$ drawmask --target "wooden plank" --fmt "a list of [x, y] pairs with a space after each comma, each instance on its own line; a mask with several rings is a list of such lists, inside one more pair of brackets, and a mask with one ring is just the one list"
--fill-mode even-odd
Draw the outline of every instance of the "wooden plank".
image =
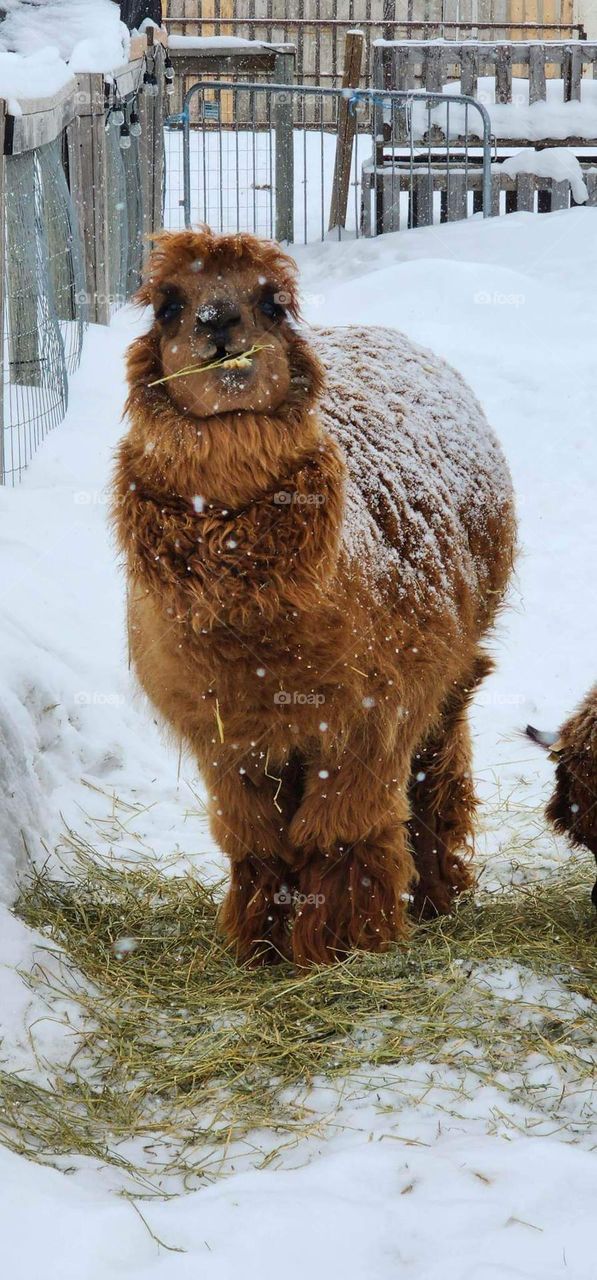
[[104, 82], [102, 74], [94, 74], [79, 77], [78, 107], [69, 145], [79, 153], [73, 158], [80, 175], [80, 190], [77, 196], [77, 211], [82, 229], [85, 263], [85, 273], [89, 318], [94, 323], [109, 324], [111, 308], [111, 291], [108, 243], [108, 166], [104, 111]]
[[383, 176], [383, 197], [381, 211], [378, 210], [377, 222], [378, 230], [382, 233], [390, 233], [400, 230], [400, 205], [401, 183], [400, 175], [397, 170], [391, 170]]
[[597, 170], [593, 170], [592, 172], [585, 172], [584, 176], [586, 185], [588, 190], [588, 197], [587, 204], [590, 206], [597, 206]]
[[414, 71], [408, 48], [402, 45], [392, 51], [392, 74], [390, 88], [402, 91], [408, 91], [414, 88]]
[[516, 189], [517, 207], [518, 211], [534, 212], [535, 204], [535, 180], [533, 175], [522, 173], [516, 174]]
[[[78, 143], [78, 121], [76, 116], [68, 127], [66, 133], [68, 184], [81, 244], [84, 253], [84, 237], [85, 233], [83, 203], [84, 199], [80, 150]], [[80, 307], [87, 317], [88, 299], [86, 294], [85, 299], [78, 299]]]
[[461, 58], [461, 90], [462, 94], [476, 98], [478, 85], [478, 68], [477, 54], [475, 48], [465, 48], [462, 53]]
[[425, 52], [423, 59], [423, 72], [424, 86], [427, 92], [431, 93], [436, 92], [441, 93], [443, 88], [442, 65], [442, 49], [437, 45], [431, 44]]
[[496, 52], [495, 83], [495, 103], [504, 104], [510, 103], [512, 99], [512, 50], [510, 45], [498, 45]]
[[560, 0], [560, 14], [559, 21], [563, 24], [572, 26], [574, 19], [574, 0]]
[[[356, 121], [355, 114], [351, 111], [348, 97], [343, 97], [338, 108], [338, 130], [329, 224], [329, 229], [345, 226]], [[345, 44], [345, 56], [342, 88], [346, 89], [359, 87], [364, 39], [363, 32], [354, 30], [347, 33]]]
[[[278, 241], [292, 243], [294, 238], [294, 154], [293, 131], [293, 102], [291, 93], [274, 94], [272, 114], [275, 134], [275, 234]], [[294, 77], [294, 57], [287, 54], [278, 56], [275, 75], [277, 83], [291, 85]]]
[[[3, 251], [0, 255], [0, 334], [2, 338], [2, 359], [0, 371], [0, 484], [4, 484], [6, 480], [6, 463], [4, 447], [4, 385], [6, 380], [5, 357], [4, 352], [5, 310], [5, 255]], [[4, 138], [6, 105], [4, 101], [0, 99], [0, 246], [4, 246], [5, 238], [6, 159], [4, 153]]]
[[13, 116], [7, 114], [7, 127], [6, 131], [7, 153], [12, 155], [21, 154], [51, 142], [61, 135], [74, 117], [76, 109], [76, 83], [73, 77], [72, 82], [50, 98], [24, 100], [21, 104], [21, 114]]
[[147, 58], [149, 72], [156, 75], [158, 87], [158, 96], [150, 96], [144, 92], [139, 93], [137, 107], [141, 128], [138, 146], [142, 193], [142, 216], [145, 264], [151, 248], [151, 236], [163, 226], [163, 211], [165, 180], [163, 134], [165, 103], [163, 68], [164, 52], [160, 45], [149, 45]]
[[[380, 90], [384, 90], [384, 47], [378, 41], [372, 42], [372, 87]], [[399, 52], [398, 46], [395, 46], [395, 53]], [[400, 43], [400, 49], [403, 47]]]
[[454, 221], [466, 219], [467, 215], [467, 187], [466, 174], [458, 172], [450, 174], [449, 185], [447, 192], [447, 221]]
[[409, 215], [409, 225], [413, 227], [428, 226], [433, 224], [433, 175], [428, 172], [419, 174], [415, 173], [412, 184]]
[[552, 180], [551, 210], [554, 211], [564, 209], [568, 209], [570, 205], [570, 185], [568, 181], [563, 181], [557, 182]]
[[563, 63], [564, 101], [581, 101], [581, 85], [583, 61], [583, 52], [579, 46], [569, 46], [565, 51]]
[[147, 35], [138, 33], [131, 34], [129, 50], [129, 61], [133, 61], [144, 58], [147, 46]]
[[530, 49], [529, 56], [529, 103], [532, 104], [538, 101], [545, 101], [546, 95], [545, 52], [544, 48], [539, 45]]
[[361, 203], [360, 226], [361, 234], [365, 237], [371, 237], [373, 234], [372, 215], [373, 193], [373, 186], [371, 169], [364, 165], [362, 170], [361, 179]]
[[[525, 0], [510, 0], [509, 7], [509, 21], [514, 24], [518, 22], [523, 23], [525, 20]], [[523, 27], [517, 29], [515, 25], [509, 32], [511, 39], [516, 41], [523, 40], [525, 33]]]
[[537, 212], [541, 214], [551, 212], [551, 189], [546, 187], [544, 181], [541, 186], [538, 187], [537, 200]]
[[154, 230], [153, 219], [154, 204], [153, 197], [152, 160], [154, 149], [154, 122], [152, 100], [145, 92], [141, 92], [138, 98], [137, 111], [141, 128], [141, 133], [138, 139], [138, 149], [142, 196], [143, 265], [146, 265], [151, 248], [150, 238]]
[[153, 232], [162, 229], [164, 216], [165, 186], [164, 123], [166, 112], [166, 101], [164, 71], [165, 52], [162, 46], [158, 43], [154, 48], [154, 68], [158, 85], [158, 95], [152, 99], [153, 107], [153, 132], [152, 181], [152, 207], [151, 212]]
[[[38, 317], [37, 311], [39, 288], [35, 247], [37, 238], [35, 184], [35, 158], [33, 152], [26, 152], [21, 155], [10, 157], [7, 161], [5, 196], [6, 200], [5, 216], [7, 241], [11, 251], [6, 256], [6, 285], [8, 316], [8, 337], [9, 381], [15, 384], [34, 386], [41, 385], [42, 373], [39, 360]], [[26, 252], [18, 252], [22, 244], [29, 246]]]

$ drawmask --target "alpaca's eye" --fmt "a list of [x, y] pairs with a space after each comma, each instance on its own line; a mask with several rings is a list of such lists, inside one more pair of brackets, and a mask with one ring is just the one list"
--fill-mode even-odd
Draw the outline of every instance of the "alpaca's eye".
[[165, 324], [170, 323], [179, 317], [183, 310], [184, 304], [179, 298], [169, 298], [163, 302], [156, 312], [156, 319]]
[[266, 317], [272, 320], [277, 320], [282, 319], [285, 315], [285, 308], [276, 300], [276, 296], [272, 294], [267, 294], [260, 302], [260, 310]]

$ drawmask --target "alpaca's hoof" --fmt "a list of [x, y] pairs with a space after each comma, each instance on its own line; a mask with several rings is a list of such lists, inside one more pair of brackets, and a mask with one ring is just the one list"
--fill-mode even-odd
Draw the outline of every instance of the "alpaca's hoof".
[[452, 912], [457, 892], [453, 887], [440, 882], [430, 883], [416, 885], [411, 906], [411, 914], [417, 920], [429, 920], [439, 916], [448, 915]]
[[414, 918], [420, 920], [427, 920], [451, 914], [457, 897], [474, 886], [474, 877], [464, 861], [453, 854], [444, 860], [449, 864], [442, 868], [442, 873], [432, 877], [422, 876], [414, 888], [411, 913]]

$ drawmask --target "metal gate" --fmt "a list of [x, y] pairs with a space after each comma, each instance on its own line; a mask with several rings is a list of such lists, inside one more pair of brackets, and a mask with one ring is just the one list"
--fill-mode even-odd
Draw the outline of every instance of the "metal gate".
[[[484, 106], [469, 96], [411, 91], [336, 90], [303, 86], [211, 81], [194, 83], [186, 94], [182, 113], [168, 122], [179, 134], [169, 135], [170, 186], [176, 181], [175, 147], [182, 147], [182, 206], [185, 227], [204, 222], [221, 232], [245, 231], [290, 243], [304, 243], [347, 235], [356, 237], [465, 217], [477, 211], [488, 217], [491, 211], [490, 119]], [[310, 99], [310, 115], [320, 122], [309, 128], [297, 126], [297, 99]], [[177, 191], [170, 189], [169, 205], [176, 210]]]

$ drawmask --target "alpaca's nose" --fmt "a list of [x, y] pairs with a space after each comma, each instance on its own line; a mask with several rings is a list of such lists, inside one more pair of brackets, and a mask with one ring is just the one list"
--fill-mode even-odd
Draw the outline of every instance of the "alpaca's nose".
[[239, 324], [241, 320], [240, 311], [227, 301], [221, 300], [216, 300], [206, 304], [199, 308], [197, 315], [198, 326], [204, 329], [212, 340], [218, 347], [227, 345], [230, 339], [230, 329], [235, 325]]

